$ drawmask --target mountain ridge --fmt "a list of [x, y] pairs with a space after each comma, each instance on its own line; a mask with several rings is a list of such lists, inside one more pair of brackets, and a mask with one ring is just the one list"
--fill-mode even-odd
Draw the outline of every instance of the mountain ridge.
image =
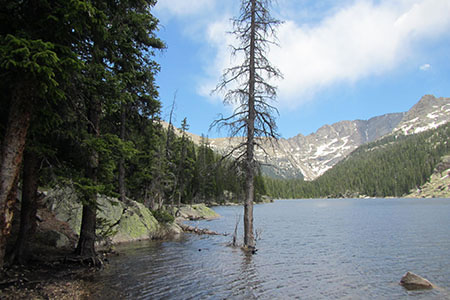
[[[257, 159], [262, 165], [263, 173], [274, 178], [303, 178], [309, 181], [316, 179], [343, 159], [360, 146], [376, 140], [388, 135], [408, 135], [422, 132], [432, 128], [436, 128], [450, 121], [450, 98], [437, 98], [432, 95], [424, 95], [408, 112], [390, 113], [373, 117], [367, 120], [345, 120], [331, 124], [325, 124], [315, 132], [305, 136], [301, 134], [286, 139], [282, 138], [275, 142], [266, 138], [259, 140], [264, 150], [256, 149], [255, 154]], [[235, 147], [243, 140], [239, 137], [231, 138], [208, 138], [207, 141], [212, 149], [220, 153], [225, 154]], [[195, 134], [187, 133], [194, 142], [200, 143], [203, 138]]]

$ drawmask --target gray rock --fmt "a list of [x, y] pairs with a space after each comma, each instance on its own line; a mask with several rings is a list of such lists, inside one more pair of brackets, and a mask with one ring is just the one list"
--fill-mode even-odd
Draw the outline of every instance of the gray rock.
[[49, 231], [39, 232], [36, 235], [36, 237], [42, 244], [58, 248], [69, 247], [71, 246], [69, 238], [63, 234], [57, 231], [53, 230], [47, 230]]
[[270, 197], [266, 195], [262, 195], [261, 197], [261, 201], [259, 202], [264, 203], [272, 203], [274, 202], [273, 198]]
[[[155, 219], [150, 210], [141, 203], [127, 199], [126, 205], [117, 199], [98, 195], [97, 202], [98, 207], [97, 212], [97, 228], [96, 233], [99, 238], [100, 244], [113, 244], [157, 238], [164, 238], [167, 236], [179, 234], [182, 230], [175, 224], [168, 226], [161, 224]], [[82, 204], [73, 188], [69, 187], [64, 187], [49, 191], [45, 204], [55, 215], [57, 219], [68, 224], [73, 231], [78, 234], [80, 233], [82, 214]], [[197, 207], [196, 212], [205, 214], [208, 212], [206, 207]], [[43, 243], [52, 245], [57, 242], [47, 241], [44, 239]]]
[[418, 275], [411, 272], [407, 272], [401, 279], [400, 284], [409, 290], [424, 289], [431, 289], [434, 287], [432, 283], [426, 279]]

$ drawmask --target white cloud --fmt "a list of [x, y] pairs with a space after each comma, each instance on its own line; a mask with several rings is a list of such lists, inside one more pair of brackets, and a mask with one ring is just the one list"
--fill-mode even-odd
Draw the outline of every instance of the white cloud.
[[206, 36], [209, 44], [211, 44], [217, 51], [213, 60], [207, 59], [205, 62], [205, 67], [204, 71], [207, 75], [202, 81], [197, 89], [199, 94], [207, 98], [215, 100], [220, 100], [220, 95], [216, 94], [211, 95], [212, 90], [215, 88], [223, 71], [233, 63], [232, 59], [230, 56], [229, 45], [234, 44], [234, 37], [226, 32], [231, 31], [230, 17], [225, 16], [224, 18], [209, 25], [206, 30]]
[[180, 17], [190, 15], [201, 14], [211, 10], [214, 6], [217, 0], [197, 0], [193, 1], [183, 0], [159, 0], [154, 8], [158, 12]]
[[422, 65], [418, 68], [423, 71], [428, 71], [431, 67], [431, 65], [429, 64], [425, 64], [423, 65]]
[[[285, 79], [278, 83], [279, 91], [279, 101], [282, 106], [294, 107], [309, 99], [320, 90], [336, 84], [350, 84], [367, 77], [382, 74], [399, 67], [416, 56], [417, 46], [450, 31], [450, 0], [386, 0], [380, 1], [360, 0], [339, 9], [334, 8], [332, 13], [313, 25], [300, 24], [294, 20], [287, 20], [279, 29], [278, 36], [280, 48], [274, 48], [270, 54], [270, 59], [283, 73]], [[214, 87], [211, 83], [217, 83], [219, 76], [224, 68], [230, 65], [229, 56], [226, 47], [228, 41], [224, 38], [225, 26], [223, 20], [210, 24], [206, 41], [218, 50], [213, 63], [208, 64], [209, 68], [208, 78], [201, 85], [200, 90], [204, 92]]]
[[351, 83], [372, 75], [378, 75], [391, 70], [401, 65], [407, 59], [413, 57], [415, 42], [438, 35], [449, 29], [450, 1], [446, 0], [425, 0], [421, 1], [406, 1], [398, 2], [396, 6], [390, 1], [383, 2], [379, 5], [375, 5], [370, 1], [361, 1], [341, 10], [334, 15], [322, 21], [318, 26], [311, 28], [300, 27], [292, 21], [287, 22], [280, 28], [279, 37], [282, 48], [272, 51], [272, 61], [281, 69], [285, 76], [285, 80], [279, 83], [279, 99], [289, 106], [294, 106], [319, 90], [334, 84]]

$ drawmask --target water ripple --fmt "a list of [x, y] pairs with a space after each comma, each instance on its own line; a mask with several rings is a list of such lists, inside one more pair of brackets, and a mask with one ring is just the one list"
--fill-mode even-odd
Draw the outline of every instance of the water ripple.
[[[450, 204], [450, 199], [434, 200], [377, 199], [373, 200], [315, 200], [279, 201], [274, 204], [259, 205], [255, 207], [255, 228], [262, 230], [262, 236], [258, 243], [258, 255], [249, 256], [238, 249], [227, 247], [230, 237], [185, 235], [177, 241], [162, 242], [158, 241], [128, 245], [117, 249], [124, 254], [112, 259], [111, 265], [97, 280], [108, 290], [117, 291], [116, 298], [137, 299], [396, 299], [400, 298], [423, 299], [450, 299], [450, 262], [448, 254], [450, 247]], [[430, 291], [407, 291], [397, 284], [400, 278], [407, 270], [419, 272], [440, 287]], [[212, 222], [198, 222], [199, 226], [222, 232], [231, 232], [242, 207], [221, 207], [216, 210], [224, 217]], [[103, 295], [100, 290], [98, 298], [111, 299], [111, 292]]]

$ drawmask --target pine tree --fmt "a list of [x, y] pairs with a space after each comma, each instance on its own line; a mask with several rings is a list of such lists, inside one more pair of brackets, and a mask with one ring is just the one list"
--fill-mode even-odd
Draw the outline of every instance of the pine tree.
[[46, 1], [35, 1], [31, 4], [23, 1], [9, 1], [1, 0], [0, 5], [2, 11], [0, 19], [0, 63], [1, 89], [6, 97], [2, 97], [2, 106], [9, 108], [6, 119], [2, 121], [3, 132], [0, 163], [0, 267], [3, 266], [6, 239], [10, 232], [12, 216], [12, 209], [16, 200], [16, 192], [20, 169], [30, 121], [38, 106], [42, 106], [47, 102], [57, 101], [64, 98], [63, 81], [67, 80], [75, 69], [81, 65], [80, 60], [72, 49], [72, 45], [85, 37], [77, 30], [88, 26], [93, 10], [90, 5], [82, 1], [72, 1], [68, 4], [64, 1], [56, 1], [52, 4]]
[[[147, 103], [152, 104], [157, 95], [153, 80], [153, 75], [157, 67], [151, 60], [150, 55], [155, 47], [159, 49], [165, 45], [153, 35], [157, 27], [157, 21], [149, 12], [156, 2], [151, 0], [141, 1], [128, 1], [114, 2], [94, 1], [98, 11], [98, 23], [102, 25], [98, 31], [93, 31], [90, 42], [85, 46], [88, 50], [86, 56], [88, 80], [84, 96], [86, 100], [87, 130], [88, 143], [85, 177], [88, 183], [84, 189], [83, 213], [81, 231], [76, 253], [83, 256], [95, 256], [95, 250], [94, 246], [96, 225], [97, 193], [102, 186], [100, 168], [100, 155], [103, 150], [101, 131], [101, 120], [103, 116], [103, 111], [109, 111], [113, 107], [120, 107], [121, 121], [120, 137], [123, 144], [125, 137], [125, 122], [127, 118], [126, 112], [131, 104], [137, 104], [134, 112], [138, 114], [145, 114], [155, 108], [147, 107]], [[119, 190], [121, 197], [125, 198], [124, 165], [124, 155], [119, 158]], [[111, 99], [110, 94], [117, 90], [119, 84], [119, 91], [125, 94], [125, 98]], [[109, 148], [104, 153], [110, 152]]]

